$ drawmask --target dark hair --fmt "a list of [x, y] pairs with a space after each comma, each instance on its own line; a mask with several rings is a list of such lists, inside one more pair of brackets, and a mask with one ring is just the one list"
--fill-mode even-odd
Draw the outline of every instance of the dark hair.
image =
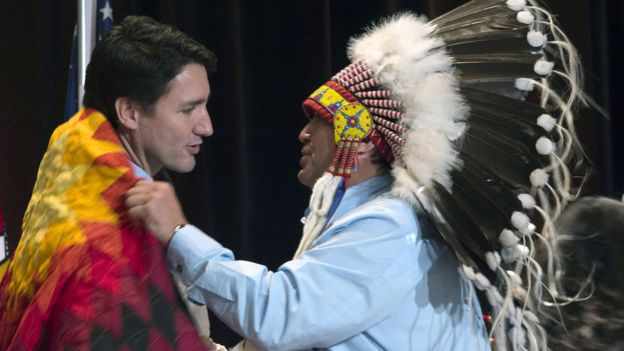
[[125, 97], [136, 102], [146, 111], [150, 113], [158, 99], [165, 94], [169, 83], [187, 64], [196, 63], [203, 65], [209, 74], [216, 70], [216, 57], [212, 52], [174, 27], [160, 23], [149, 17], [127, 16], [120, 25], [114, 27], [94, 48], [86, 71], [85, 92], [83, 103], [85, 107], [93, 108], [103, 113], [116, 128], [118, 119], [114, 104], [118, 97]]
[[[392, 165], [385, 159], [377, 147], [374, 147], [370, 156], [371, 163], [376, 166], [381, 171], [386, 171], [392, 169]], [[368, 136], [362, 141], [365, 142], [370, 142], [371, 140], [370, 136]]]

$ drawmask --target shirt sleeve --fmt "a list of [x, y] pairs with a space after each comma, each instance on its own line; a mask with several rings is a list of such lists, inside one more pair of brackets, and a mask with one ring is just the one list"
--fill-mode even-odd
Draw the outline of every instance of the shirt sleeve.
[[[386, 209], [376, 209], [335, 222], [323, 235], [325, 240], [299, 257], [282, 265], [277, 271], [271, 272], [264, 266], [250, 262], [234, 260], [232, 253], [194, 227], [184, 228], [175, 235], [170, 244], [168, 255], [169, 262], [181, 274], [188, 289], [189, 299], [206, 303], [213, 312], [242, 335], [262, 348], [276, 350], [331, 346], [366, 330], [396, 311], [399, 305], [420, 279], [430, 263], [418, 259], [418, 253], [421, 248], [420, 232], [416, 222], [411, 226], [399, 225], [404, 218]], [[412, 216], [408, 220], [415, 221]]]
[[177, 273], [181, 279], [182, 283], [187, 287], [187, 296], [196, 303], [206, 304], [201, 294], [197, 289], [192, 289], [204, 271], [209, 261], [217, 262], [220, 261], [230, 261], [234, 260], [234, 256], [232, 252], [226, 248], [196, 227], [192, 225], [187, 225], [177, 231], [170, 241], [167, 252], [167, 259], [173, 271]]

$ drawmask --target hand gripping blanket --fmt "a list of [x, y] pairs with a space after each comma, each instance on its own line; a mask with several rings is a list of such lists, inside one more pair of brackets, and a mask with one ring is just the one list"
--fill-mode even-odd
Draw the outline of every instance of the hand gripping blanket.
[[102, 114], [94, 110], [84, 109], [54, 131], [40, 166], [34, 190], [23, 221], [21, 239], [0, 286], [0, 350], [204, 350], [203, 346], [186, 311], [176, 293], [168, 271], [162, 248], [146, 231], [130, 222], [123, 201], [125, 192], [138, 181], [132, 170], [130, 160], [111, 125]]

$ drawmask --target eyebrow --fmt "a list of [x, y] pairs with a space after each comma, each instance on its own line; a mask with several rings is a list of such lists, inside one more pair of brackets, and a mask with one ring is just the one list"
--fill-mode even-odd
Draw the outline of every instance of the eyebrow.
[[194, 106], [202, 104], [206, 104], [208, 102], [209, 98], [207, 99], [201, 98], [203, 99], [198, 99], [185, 102], [181, 103], [181, 106]]

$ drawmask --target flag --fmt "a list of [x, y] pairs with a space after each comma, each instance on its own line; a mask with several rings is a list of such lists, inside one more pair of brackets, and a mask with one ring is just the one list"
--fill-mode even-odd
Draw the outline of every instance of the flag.
[[8, 247], [7, 234], [5, 228], [2, 210], [0, 206], [0, 282], [8, 265], [9, 251]]
[[[73, 36], [68, 77], [65, 106], [64, 120], [67, 120], [73, 116], [78, 110], [80, 106], [78, 90], [78, 51], [77, 44], [78, 40], [76, 27]], [[96, 40], [98, 41], [113, 27], [113, 11], [108, 0], [97, 0], [97, 6], [95, 26], [96, 27], [91, 29], [96, 31]]]

